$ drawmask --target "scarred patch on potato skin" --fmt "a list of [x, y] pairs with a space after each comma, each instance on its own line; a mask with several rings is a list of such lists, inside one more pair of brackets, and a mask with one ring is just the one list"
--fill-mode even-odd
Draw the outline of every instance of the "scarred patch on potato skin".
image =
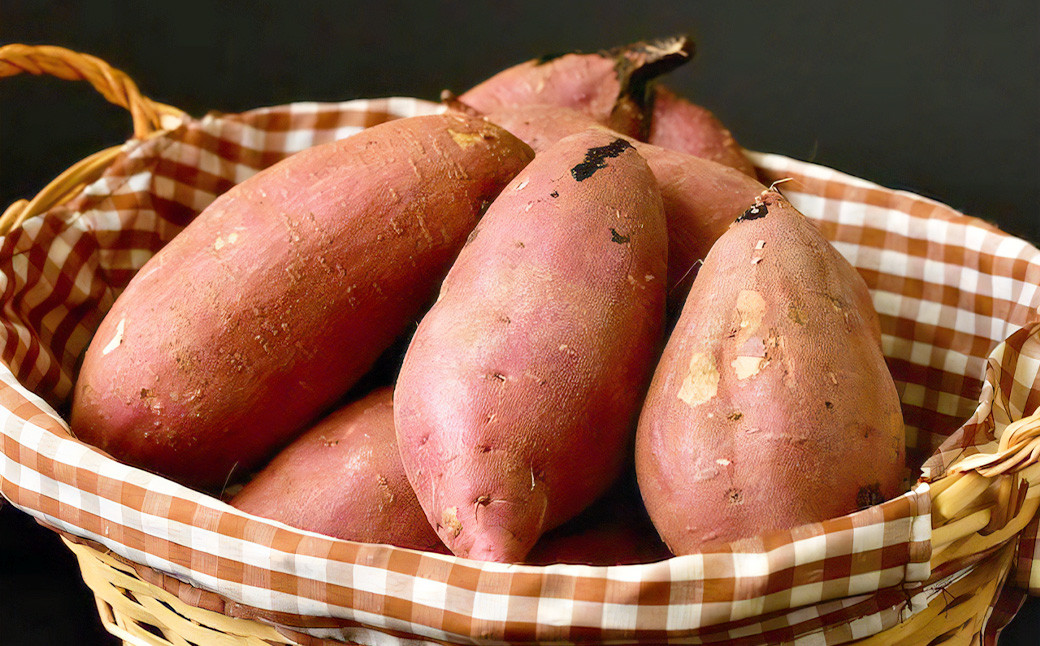
[[735, 338], [735, 343], [742, 344], [756, 333], [765, 315], [766, 303], [760, 291], [744, 289], [738, 293], [735, 308], [737, 332]]
[[489, 137], [491, 133], [473, 132], [464, 132], [453, 129], [448, 129], [448, 132], [454, 142], [462, 148], [468, 148], [479, 145]]
[[718, 385], [720, 377], [718, 370], [711, 358], [703, 353], [696, 353], [691, 356], [689, 363], [689, 370], [682, 383], [677, 397], [691, 407], [707, 402], [717, 394]]
[[750, 356], [737, 356], [731, 363], [738, 380], [744, 380], [752, 377], [758, 374], [769, 362], [764, 357]]
[[452, 537], [456, 537], [461, 533], [463, 528], [461, 523], [458, 518], [458, 511], [457, 507], [448, 507], [442, 510], [440, 526], [446, 530]]

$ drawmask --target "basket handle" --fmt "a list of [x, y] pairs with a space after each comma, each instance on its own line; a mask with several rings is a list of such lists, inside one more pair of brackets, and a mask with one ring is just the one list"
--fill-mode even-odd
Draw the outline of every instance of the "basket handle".
[[[130, 77], [99, 58], [57, 46], [10, 44], [0, 47], [0, 77], [14, 76], [19, 74], [48, 75], [67, 80], [86, 80], [110, 102], [128, 110], [132, 117], [134, 138], [144, 139], [176, 126], [186, 114], [182, 110], [145, 98]], [[121, 150], [122, 146], [115, 146], [99, 152], [77, 163], [56, 178], [31, 200], [18, 200], [0, 215], [0, 235], [4, 235], [25, 220], [71, 198], [85, 186], [99, 177]]]

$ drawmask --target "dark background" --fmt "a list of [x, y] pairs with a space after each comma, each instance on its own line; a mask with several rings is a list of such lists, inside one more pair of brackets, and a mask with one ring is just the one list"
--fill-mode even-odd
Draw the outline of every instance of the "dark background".
[[[199, 116], [211, 110], [230, 112], [300, 100], [333, 101], [405, 94], [435, 100], [442, 89], [463, 90], [507, 66], [544, 54], [573, 50], [593, 51], [640, 39], [686, 33], [698, 44], [695, 60], [668, 76], [669, 85], [718, 114], [745, 147], [813, 161], [886, 185], [930, 196], [1036, 243], [1040, 235], [1040, 2], [686, 2], [680, 3], [499, 1], [494, 3], [296, 2], [58, 2], [51, 0], [5, 0], [0, 18], [0, 43], [57, 44], [100, 57], [135, 78], [145, 95]], [[86, 84], [39, 77], [0, 78], [0, 207], [30, 196], [72, 163], [102, 148], [125, 140], [131, 132], [129, 114], [107, 103]], [[92, 600], [79, 578], [73, 558], [55, 536], [7, 504], [0, 512], [0, 642], [5, 644], [114, 643], [101, 634]], [[1039, 602], [1031, 600], [1002, 638], [1001, 644], [1036, 644], [1040, 630]]]

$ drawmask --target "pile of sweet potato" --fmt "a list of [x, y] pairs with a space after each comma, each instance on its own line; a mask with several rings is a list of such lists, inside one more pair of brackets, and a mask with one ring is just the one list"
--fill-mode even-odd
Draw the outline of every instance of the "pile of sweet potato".
[[657, 79], [691, 57], [687, 40], [675, 37], [591, 54], [573, 54], [521, 63], [459, 95], [444, 93], [445, 113], [392, 121], [291, 156], [224, 193], [139, 271], [102, 321], [79, 370], [71, 419], [73, 433], [119, 459], [215, 494], [244, 479], [230, 502], [248, 512], [337, 537], [509, 562], [637, 563], [851, 512], [901, 493], [904, 443], [899, 400], [882, 356], [877, 316], [861, 277], [778, 191], [761, 185], [740, 146], [711, 113], [661, 86]]

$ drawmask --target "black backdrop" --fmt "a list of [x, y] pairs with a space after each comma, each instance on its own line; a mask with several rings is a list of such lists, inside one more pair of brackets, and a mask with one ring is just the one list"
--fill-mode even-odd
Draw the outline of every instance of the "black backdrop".
[[[573, 50], [591, 51], [644, 38], [684, 33], [696, 40], [695, 60], [670, 75], [668, 84], [715, 112], [746, 147], [813, 161], [886, 185], [929, 196], [1040, 244], [1040, 2], [888, 1], [866, 3], [806, 2], [678, 2], [653, 4], [617, 1], [454, 3], [304, 1], [58, 2], [54, 0], [6, 0], [0, 13], [0, 43], [57, 44], [98, 56], [135, 78], [145, 95], [199, 116], [210, 110], [229, 112], [299, 100], [339, 100], [400, 94], [435, 99], [443, 88], [461, 91], [504, 67], [541, 54]], [[73, 162], [130, 136], [130, 116], [101, 99], [87, 84], [24, 76], [0, 79], [0, 206], [31, 195]], [[95, 612], [68, 553], [54, 536], [8, 505], [0, 511], [0, 642], [5, 644], [112, 643], [99, 633]], [[1030, 601], [1001, 643], [1037, 643], [1040, 625], [1037, 603]]]

